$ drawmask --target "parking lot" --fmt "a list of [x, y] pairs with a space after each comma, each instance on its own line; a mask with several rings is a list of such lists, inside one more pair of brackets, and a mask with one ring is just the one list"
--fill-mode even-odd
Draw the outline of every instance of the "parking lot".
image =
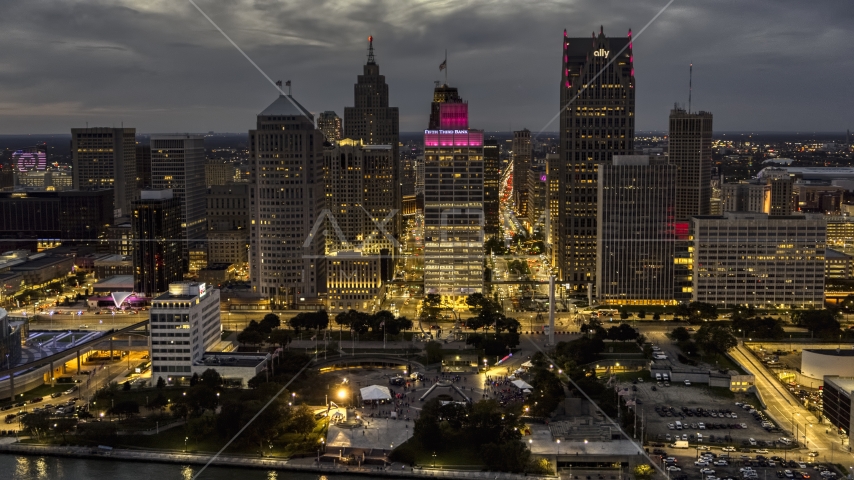
[[[791, 456], [784, 453], [765, 455], [723, 451], [723, 449], [732, 450], [734, 447], [708, 447], [712, 450], [680, 449], [654, 449], [652, 458], [661, 462], [661, 466], [669, 471], [672, 479], [681, 480], [704, 478], [708, 480], [751, 479], [783, 478], [788, 479], [813, 479], [818, 480], [839, 478], [838, 474], [829, 463], [810, 462], [809, 460], [792, 460]], [[788, 452], [798, 456], [798, 452]], [[704, 459], [701, 455], [708, 455]]]
[[[647, 381], [633, 384], [631, 382], [622, 384], [622, 388], [637, 389], [634, 393], [643, 402], [639, 407], [643, 411], [646, 439], [650, 442], [671, 443], [677, 440], [687, 440], [692, 447], [697, 444], [771, 449], [775, 446], [774, 441], [786, 434], [776, 429], [768, 430], [740, 404], [758, 406], [755, 396], [746, 394], [734, 394], [722, 389], [713, 389], [705, 385], [676, 383], [654, 382]], [[676, 421], [681, 423], [682, 429], [678, 428]], [[749, 444], [751, 438], [756, 444]]]

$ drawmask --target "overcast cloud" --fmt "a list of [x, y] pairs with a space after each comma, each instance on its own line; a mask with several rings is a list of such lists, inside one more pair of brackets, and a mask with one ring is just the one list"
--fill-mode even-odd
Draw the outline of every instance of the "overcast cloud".
[[[294, 97], [311, 111], [333, 110], [343, 117], [343, 107], [353, 104], [353, 85], [365, 62], [367, 35], [373, 35], [377, 61], [389, 84], [391, 105], [400, 107], [401, 131], [416, 131], [426, 127], [434, 80], [444, 78], [437, 68], [448, 48], [449, 81], [469, 103], [472, 128], [541, 130], [558, 109], [562, 30], [566, 28], [571, 36], [588, 36], [602, 24], [608, 36], [625, 36], [630, 27], [636, 32], [666, 4], [666, 0], [498, 1], [328, 0], [196, 0], [199, 6], [273, 79], [292, 80]], [[255, 126], [255, 116], [277, 97], [275, 89], [186, 0], [0, 0], [0, 134], [67, 133], [72, 126], [117, 125], [134, 126], [140, 132], [200, 131], [243, 132]], [[854, 2], [839, 0], [678, 0], [634, 43], [638, 130], [666, 129], [668, 113], [674, 102], [687, 102], [688, 64], [694, 62], [694, 107], [715, 113], [715, 130], [841, 131], [854, 126], [854, 62], [851, 51]]]

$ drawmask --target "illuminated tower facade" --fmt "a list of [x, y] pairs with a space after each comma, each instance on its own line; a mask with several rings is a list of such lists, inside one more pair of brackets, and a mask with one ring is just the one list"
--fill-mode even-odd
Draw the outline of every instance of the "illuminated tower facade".
[[443, 85], [436, 88], [431, 113], [430, 129], [425, 130], [424, 143], [425, 148], [424, 215], [425, 219], [424, 276], [425, 292], [455, 297], [482, 292], [483, 288], [484, 196], [484, 162], [483, 131], [468, 129], [468, 106], [457, 94], [455, 88]]
[[559, 278], [573, 290], [585, 290], [588, 283], [595, 283], [597, 243], [597, 197], [598, 169], [601, 164], [611, 164], [613, 155], [633, 154], [635, 88], [631, 36], [631, 30], [626, 38], [607, 38], [600, 27], [600, 33], [587, 38], [569, 38], [564, 31], [560, 93], [560, 159], [553, 167], [561, 185], [558, 201], [557, 250], [556, 255]]
[[528, 177], [532, 159], [532, 153], [531, 132], [527, 129], [513, 132], [513, 148], [512, 152], [513, 164], [513, 190], [515, 209], [518, 217], [523, 218], [527, 216], [528, 196]]
[[250, 279], [252, 291], [265, 298], [269, 298], [278, 308], [297, 308], [300, 302], [317, 297], [326, 286], [326, 278], [322, 221], [325, 205], [323, 173], [323, 133], [315, 127], [314, 116], [289, 95], [281, 95], [257, 117], [257, 129], [249, 131], [250, 202]]

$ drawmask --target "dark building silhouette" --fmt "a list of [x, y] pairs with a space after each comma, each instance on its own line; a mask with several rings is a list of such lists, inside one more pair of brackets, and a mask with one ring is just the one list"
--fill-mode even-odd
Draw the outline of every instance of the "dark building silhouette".
[[36, 251], [39, 240], [50, 240], [60, 243], [94, 243], [105, 234], [106, 228], [113, 222], [113, 189], [108, 189], [87, 191], [8, 191], [0, 192], [0, 248], [6, 249], [17, 248], [29, 248]]
[[498, 140], [494, 139], [488, 139], [484, 141], [483, 154], [484, 178], [484, 233], [489, 237], [499, 234], [499, 194], [500, 172], [500, 149]]
[[141, 192], [141, 198], [132, 203], [132, 223], [135, 245], [133, 252], [134, 280], [134, 291], [149, 297], [168, 290], [170, 283], [183, 280], [181, 250], [182, 232], [180, 227], [181, 217], [181, 208], [179, 200], [173, 196], [172, 190], [166, 190], [145, 190]]
[[151, 157], [151, 152], [150, 145], [136, 145], [136, 172], [138, 189], [140, 190], [152, 188]]

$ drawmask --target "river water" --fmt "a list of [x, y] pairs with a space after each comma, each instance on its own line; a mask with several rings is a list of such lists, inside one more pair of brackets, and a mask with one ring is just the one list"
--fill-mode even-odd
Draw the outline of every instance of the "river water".
[[[195, 474], [201, 470], [201, 466], [185, 466], [174, 464], [127, 462], [115, 460], [83, 459], [43, 456], [30, 456], [7, 454], [0, 454], [0, 479], [7, 480], [176, 480], [191, 480]], [[199, 480], [363, 480], [366, 478], [342, 475], [329, 476], [316, 474], [244, 468], [209, 467], [200, 475]]]

